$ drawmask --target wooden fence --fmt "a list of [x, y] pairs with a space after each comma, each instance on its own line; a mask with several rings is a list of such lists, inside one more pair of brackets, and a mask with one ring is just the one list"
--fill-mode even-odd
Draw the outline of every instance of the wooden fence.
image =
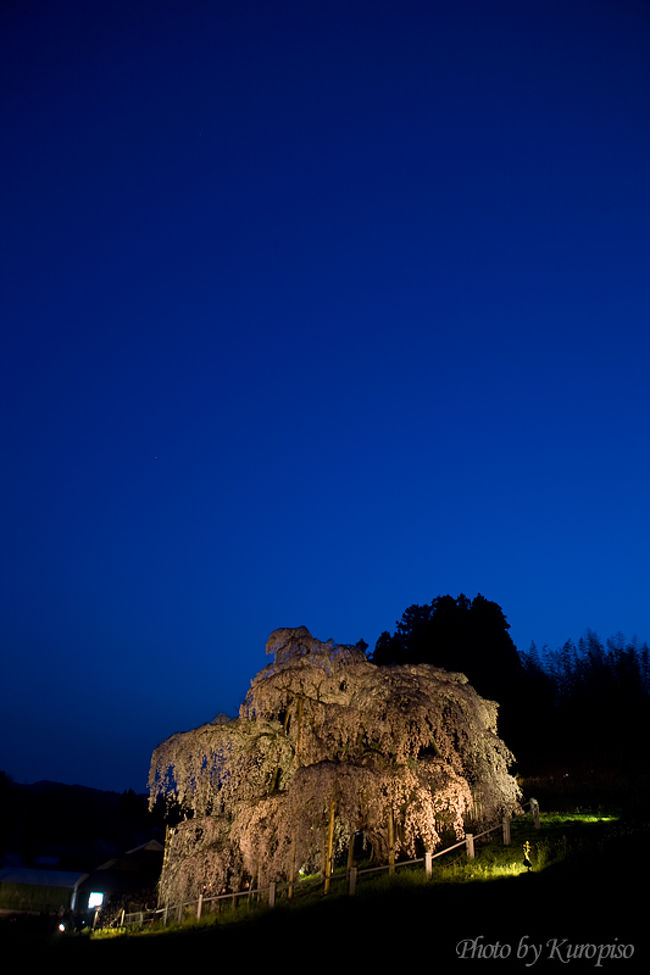
[[[168, 904], [154, 910], [127, 913], [123, 910], [114, 923], [120, 927], [136, 926], [141, 927], [180, 922], [191, 917], [199, 920], [207, 914], [215, 914], [228, 907], [235, 909], [239, 906], [264, 903], [273, 908], [281, 898], [290, 899], [298, 885], [287, 882], [279, 883], [271, 882], [268, 886], [212, 895], [199, 894], [198, 898], [172, 905]], [[477, 834], [466, 833], [463, 839], [435, 853], [426, 852], [424, 857], [360, 869], [353, 866], [346, 873], [347, 893], [352, 896], [356, 893], [358, 881], [361, 876], [382, 873], [394, 874], [397, 869], [423, 864], [427, 877], [431, 877], [433, 872], [433, 861], [453, 851], [465, 847], [467, 858], [474, 859], [476, 842], [501, 829], [504, 846], [511, 844], [510, 817], [504, 817], [502, 821]], [[539, 803], [533, 799], [523, 806], [529, 806], [535, 828], [540, 828]], [[316, 885], [312, 884], [309, 889], [320, 887], [324, 880], [319, 880]]]

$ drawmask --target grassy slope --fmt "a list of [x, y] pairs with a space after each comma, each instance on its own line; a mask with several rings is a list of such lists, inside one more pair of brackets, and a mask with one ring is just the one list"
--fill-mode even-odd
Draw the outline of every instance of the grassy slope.
[[[398, 873], [393, 882], [360, 887], [356, 898], [332, 897], [301, 906], [283, 906], [232, 922], [103, 941], [76, 938], [59, 943], [53, 952], [65, 963], [112, 966], [128, 960], [129, 964], [192, 964], [198, 955], [220, 959], [236, 959], [239, 965], [263, 964], [272, 967], [308, 963], [318, 957], [335, 966], [386, 962], [388, 958], [401, 956], [403, 965], [422, 961], [429, 967], [461, 965], [471, 972], [478, 963], [456, 959], [457, 942], [482, 935], [485, 941], [511, 944], [513, 955], [523, 935], [544, 945], [552, 938], [600, 944], [613, 941], [635, 944], [635, 961], [610, 962], [618, 972], [649, 968], [646, 896], [636, 885], [647, 876], [649, 827], [621, 823], [575, 823], [548, 817], [539, 833], [517, 829], [510, 849], [495, 845], [480, 851], [476, 866], [445, 868], [435, 884], [423, 884], [423, 870], [410, 880]], [[494, 863], [505, 864], [521, 857], [522, 841], [530, 835], [535, 858], [551, 863], [542, 870], [488, 881], [465, 879]], [[513, 965], [520, 970], [541, 970], [545, 964], [557, 971], [568, 968], [559, 962], [547, 962], [544, 957], [533, 969], [516, 960], [493, 962], [500, 970]], [[573, 961], [568, 970], [573, 972], [584, 965]], [[481, 959], [479, 972], [492, 964]], [[568, 855], [553, 862], [565, 849]], [[594, 968], [593, 960], [583, 967]]]

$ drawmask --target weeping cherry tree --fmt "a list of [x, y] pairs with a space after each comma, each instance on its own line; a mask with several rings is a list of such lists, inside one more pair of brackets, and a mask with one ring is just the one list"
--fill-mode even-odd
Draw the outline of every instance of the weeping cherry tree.
[[326, 888], [335, 862], [351, 863], [360, 843], [378, 861], [392, 865], [398, 855], [416, 856], [440, 846], [444, 835], [464, 836], [465, 826], [490, 822], [517, 809], [519, 794], [515, 780], [508, 772], [513, 756], [497, 734], [497, 705], [478, 696], [463, 674], [450, 673], [427, 664], [378, 666], [370, 662], [360, 648], [316, 640], [306, 627], [274, 630], [265, 648], [274, 658], [254, 679], [236, 719], [220, 718], [191, 731], [173, 735], [153, 751], [149, 783], [152, 806], [160, 796], [182, 809], [184, 820], [168, 834], [159, 894], [163, 903], [196, 898], [202, 889], [222, 890], [285, 880], [292, 891], [299, 872], [322, 872]]

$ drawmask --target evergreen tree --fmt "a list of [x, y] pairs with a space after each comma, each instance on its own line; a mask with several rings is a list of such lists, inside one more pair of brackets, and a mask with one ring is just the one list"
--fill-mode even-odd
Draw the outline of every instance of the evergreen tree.
[[500, 606], [479, 594], [471, 602], [463, 593], [455, 598], [448, 595], [435, 597], [430, 604], [409, 606], [397, 623], [395, 633], [383, 632], [378, 640], [372, 658], [373, 662], [381, 666], [410, 663], [426, 663], [454, 672], [463, 672], [481, 695], [500, 703], [500, 728], [505, 737], [522, 741], [524, 716], [530, 705], [526, 673], [516, 648], [508, 633], [509, 625]]

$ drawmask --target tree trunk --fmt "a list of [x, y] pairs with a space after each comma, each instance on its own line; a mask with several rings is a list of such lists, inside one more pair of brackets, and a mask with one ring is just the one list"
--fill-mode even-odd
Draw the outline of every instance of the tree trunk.
[[347, 865], [346, 869], [348, 874], [354, 865], [354, 850], [356, 832], [352, 829], [349, 841], [348, 850], [347, 861]]
[[295, 836], [294, 836], [291, 843], [289, 876], [289, 883], [287, 895], [289, 899], [293, 898], [295, 877], [296, 855], [296, 845]]
[[[278, 764], [275, 769], [271, 780], [270, 793], [273, 794], [278, 791], [282, 769]], [[288, 704], [283, 722], [283, 732], [286, 736], [288, 732], [290, 721], [290, 707]], [[301, 707], [302, 701], [299, 697], [299, 706], [301, 712]]]
[[295, 752], [296, 768], [300, 767], [301, 733], [302, 727], [303, 703], [303, 697], [300, 696], [297, 701], [296, 718], [296, 722], [297, 726], [296, 731], [296, 739]]

